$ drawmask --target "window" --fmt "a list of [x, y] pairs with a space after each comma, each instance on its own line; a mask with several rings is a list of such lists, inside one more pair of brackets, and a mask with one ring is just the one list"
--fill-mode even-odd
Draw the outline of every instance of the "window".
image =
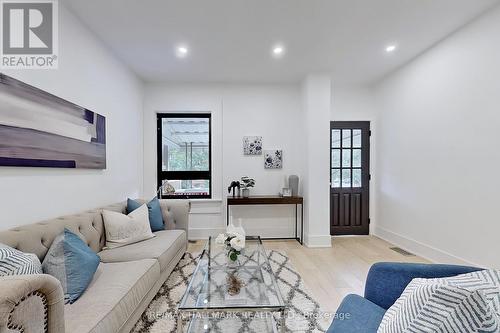
[[170, 186], [163, 186], [161, 193], [161, 198], [211, 198], [211, 114], [182, 113], [176, 114], [157, 114], [157, 126], [158, 136], [157, 140], [158, 170], [158, 188], [167, 181]]
[[362, 129], [332, 129], [331, 134], [331, 188], [362, 188], [362, 182]]

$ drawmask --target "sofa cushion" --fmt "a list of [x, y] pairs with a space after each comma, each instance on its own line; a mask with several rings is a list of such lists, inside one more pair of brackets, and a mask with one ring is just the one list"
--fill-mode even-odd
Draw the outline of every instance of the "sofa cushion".
[[104, 249], [116, 248], [120, 247], [154, 237], [149, 223], [148, 210], [147, 205], [143, 205], [127, 215], [111, 211], [103, 210], [102, 213], [105, 227], [106, 241], [106, 245]]
[[43, 272], [57, 278], [61, 283], [65, 296], [66, 302], [73, 303], [83, 294], [92, 280], [100, 261], [100, 259], [92, 249], [88, 247], [80, 237], [66, 229], [62, 233], [56, 237], [42, 263]]
[[120, 328], [134, 312], [141, 301], [153, 287], [160, 276], [159, 263], [155, 260], [148, 259], [119, 263], [101, 263], [98, 268], [93, 280], [84, 294], [73, 304], [65, 306], [65, 319], [66, 331], [74, 333], [83, 332], [118, 332]]
[[[156, 197], [150, 201], [146, 204], [148, 209], [149, 215], [149, 221], [152, 232], [158, 231], [165, 230], [165, 228], [159, 201]], [[144, 204], [129, 198], [127, 200], [127, 213], [129, 214], [143, 205]]]
[[136, 243], [128, 245], [115, 249], [104, 250], [98, 253], [101, 258], [102, 262], [121, 262], [144, 259], [157, 259], [160, 264], [161, 271], [164, 271], [176, 254], [184, 248], [185, 249], [187, 243], [186, 234], [183, 230], [165, 230], [154, 233], [156, 237]]
[[18, 275], [27, 274], [41, 274], [43, 273], [41, 264], [39, 258], [35, 254], [27, 253], [22, 252], [4, 244], [0, 243], [0, 276]]
[[338, 309], [336, 313], [336, 317], [327, 332], [328, 333], [376, 333], [379, 326], [386, 311], [386, 310], [358, 295], [351, 294], [345, 297]]
[[446, 278], [426, 279], [419, 278], [413, 279], [393, 306], [388, 309], [379, 328], [378, 333], [425, 331], [429, 332], [500, 332], [500, 271], [492, 270], [484, 270], [478, 272], [474, 272]]

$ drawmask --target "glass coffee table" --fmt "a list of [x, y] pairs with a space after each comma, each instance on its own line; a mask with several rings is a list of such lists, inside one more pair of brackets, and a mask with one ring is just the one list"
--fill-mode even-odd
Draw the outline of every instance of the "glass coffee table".
[[[269, 262], [260, 237], [246, 237], [245, 248], [239, 258], [239, 263], [235, 265], [228, 264], [227, 254], [222, 246], [215, 244], [215, 238], [210, 237], [207, 242], [188, 286], [178, 307], [177, 332], [217, 332], [226, 331], [237, 332], [243, 324], [258, 332], [278, 332], [278, 326], [281, 333], [285, 331], [286, 307]], [[236, 278], [240, 283], [236, 289], [229, 287], [229, 280]]]

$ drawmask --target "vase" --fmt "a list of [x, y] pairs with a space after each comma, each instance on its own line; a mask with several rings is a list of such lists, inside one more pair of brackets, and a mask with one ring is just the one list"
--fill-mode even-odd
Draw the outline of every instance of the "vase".
[[291, 193], [294, 197], [298, 196], [299, 182], [299, 177], [296, 175], [290, 175], [288, 181], [289, 185], [289, 189], [290, 187], [292, 193]]
[[242, 197], [244, 198], [248, 198], [250, 195], [250, 189], [246, 188], [244, 189], [242, 189]]
[[242, 219], [240, 218], [236, 219], [236, 224], [233, 223], [234, 218], [233, 220], [232, 215], [229, 222], [229, 224], [226, 229], [226, 232], [229, 233], [235, 233], [241, 235], [243, 238], [244, 239], [246, 235], [245, 231], [242, 225]]

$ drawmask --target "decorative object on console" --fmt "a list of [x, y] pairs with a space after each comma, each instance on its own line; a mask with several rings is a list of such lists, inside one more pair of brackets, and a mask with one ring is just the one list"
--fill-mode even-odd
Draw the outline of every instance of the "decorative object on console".
[[[150, 227], [153, 232], [164, 230], [165, 228], [159, 201], [156, 197], [150, 201], [146, 204], [148, 209]], [[129, 198], [127, 201], [127, 213], [129, 214], [143, 205], [143, 204]]]
[[[240, 195], [240, 189], [241, 185], [239, 181], [232, 181], [229, 187], [228, 188], [228, 193], [231, 193], [231, 189], [233, 193], [232, 194], [233, 197], [237, 196], [238, 198]], [[238, 190], [236, 196], [236, 189]]]
[[255, 185], [255, 180], [246, 176], [242, 176], [244, 177], [241, 177], [240, 186], [242, 190], [242, 195], [245, 199], [246, 198], [250, 196], [250, 188], [254, 187]]
[[222, 233], [217, 236], [216, 240], [216, 244], [223, 246], [227, 251], [228, 265], [237, 264], [238, 257], [244, 249], [245, 245], [245, 237], [237, 233], [233, 232], [225, 232], [227, 233]]
[[290, 197], [292, 196], [292, 192], [290, 188], [284, 188], [283, 187], [282, 192], [283, 197]]
[[81, 238], [67, 229], [64, 232], [57, 236], [50, 247], [42, 263], [43, 272], [53, 276], [60, 281], [65, 295], [65, 302], [70, 304], [75, 302], [85, 291], [91, 282], [100, 262], [99, 256], [87, 246]]
[[105, 249], [115, 248], [134, 243], [151, 238], [155, 236], [152, 232], [150, 227], [148, 209], [146, 203], [129, 214], [125, 215], [114, 211], [103, 210], [102, 213], [105, 229], [106, 237], [106, 245]]
[[282, 159], [283, 157], [282, 150], [265, 150], [264, 153], [264, 165], [266, 169], [281, 169], [282, 167]]
[[244, 155], [261, 155], [262, 153], [262, 136], [246, 136], [244, 137], [243, 138], [243, 149]]
[[291, 195], [295, 197], [299, 196], [298, 195], [299, 183], [299, 177], [296, 175], [290, 175], [288, 179], [288, 186], [291, 190], [292, 191]]
[[0, 276], [18, 275], [27, 274], [41, 274], [43, 273], [41, 264], [39, 258], [35, 254], [29, 253], [25, 253], [8, 246], [0, 243]]
[[0, 141], [4, 147], [0, 151], [0, 166], [71, 168], [106, 169], [106, 122], [105, 117], [8, 76], [0, 73]]

